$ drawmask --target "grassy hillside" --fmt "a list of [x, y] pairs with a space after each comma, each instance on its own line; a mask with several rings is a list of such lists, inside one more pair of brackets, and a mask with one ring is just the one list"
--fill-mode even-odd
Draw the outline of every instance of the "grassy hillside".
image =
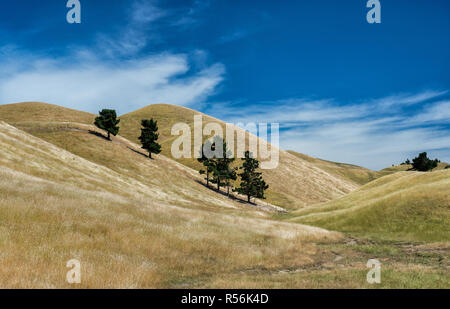
[[[192, 287], [223, 278], [242, 269], [262, 267], [269, 269], [304, 266], [313, 262], [319, 252], [312, 241], [338, 239], [338, 235], [316, 228], [270, 220], [265, 213], [251, 211], [241, 204], [214, 193], [192, 180], [191, 170], [162, 156], [152, 161], [129, 149], [120, 139], [109, 142], [93, 134], [70, 130], [64, 139], [58, 133], [53, 136], [53, 141], [81, 155], [77, 155], [0, 122], [0, 193], [0, 287], [65, 287], [65, 263], [74, 257], [81, 261], [84, 273], [81, 287]], [[104, 164], [93, 162], [95, 158]]]
[[[289, 153], [294, 155], [297, 157], [309, 162], [335, 176], [343, 178], [356, 183], [359, 185], [363, 185], [384, 176], [403, 171], [410, 171], [413, 165], [396, 165], [385, 168], [379, 171], [375, 171], [362, 167], [350, 164], [334, 162], [311, 157], [307, 155], [293, 151], [288, 151]], [[449, 164], [442, 162], [432, 171], [443, 170]]]
[[290, 221], [310, 224], [330, 229], [374, 238], [410, 241], [450, 241], [450, 170], [439, 170], [425, 173], [417, 172], [400, 172], [382, 177], [339, 199], [294, 212]]
[[[358, 184], [336, 174], [331, 174], [309, 162], [280, 149], [280, 156], [279, 165], [276, 169], [264, 170], [264, 177], [270, 187], [267, 194], [268, 201], [288, 209], [295, 209], [315, 203], [325, 201], [339, 197], [357, 188]], [[219, 120], [187, 108], [165, 104], [154, 104], [122, 116], [121, 117], [121, 134], [128, 139], [136, 142], [140, 132], [140, 120], [152, 117], [158, 121], [160, 132], [160, 139], [164, 155], [171, 157], [171, 144], [178, 136], [171, 136], [171, 129], [174, 124], [180, 122], [187, 123], [193, 131], [193, 115], [203, 115], [203, 125], [212, 122], [219, 123], [224, 129], [225, 123]], [[195, 159], [181, 159], [177, 161], [197, 170], [201, 167]], [[289, 186], [284, 182], [289, 178]]]
[[348, 164], [329, 161], [311, 157], [310, 156], [293, 151], [287, 151], [295, 156], [313, 164], [316, 166], [337, 177], [341, 177], [350, 181], [354, 182], [359, 185], [363, 185], [379, 177], [379, 172], [373, 171], [359, 166]]
[[35, 102], [25, 102], [23, 103], [0, 105], [0, 121], [4, 121], [8, 123], [16, 124], [26, 122], [46, 122], [50, 121], [69, 122], [92, 124], [96, 115], [85, 112], [45, 103]]
[[[277, 169], [264, 171], [264, 177], [270, 187], [267, 193], [267, 201], [287, 209], [297, 209], [304, 206], [337, 198], [357, 188], [358, 184], [337, 174], [331, 174], [307, 161], [281, 150], [280, 155], [280, 163]], [[40, 135], [39, 131], [46, 133], [52, 125], [56, 125], [53, 131], [62, 130], [65, 122], [91, 124], [96, 115], [94, 115], [44, 103], [20, 103], [0, 106], [0, 119], [28, 132], [46, 139], [49, 135]], [[132, 142], [138, 143], [138, 137], [140, 133], [140, 120], [147, 118], [153, 118], [159, 121], [160, 141], [162, 145], [162, 154], [171, 157], [171, 143], [178, 137], [171, 135], [171, 128], [175, 123], [183, 122], [193, 126], [193, 116], [201, 113], [187, 108], [164, 104], [155, 104], [125, 115], [120, 116], [120, 134]], [[196, 159], [177, 159], [178, 162], [197, 170], [201, 167]], [[202, 114], [204, 125], [210, 122], [218, 122], [224, 127], [225, 123], [214, 118]], [[284, 179], [289, 179], [291, 185], [285, 186]], [[235, 164], [240, 164], [238, 159]]]
[[[39, 109], [29, 118], [25, 109], [15, 124], [29, 133], [0, 121], [0, 287], [41, 288], [70, 288], [65, 280], [67, 260], [77, 257], [82, 263], [82, 288], [335, 288], [448, 288], [450, 247], [445, 243], [423, 245], [387, 243], [383, 240], [348, 239], [339, 234], [315, 227], [274, 219], [268, 208], [249, 206], [203, 187], [198, 172], [161, 154], [151, 161], [143, 155], [139, 146], [120, 136], [113, 137], [113, 141], [105, 140], [87, 117], [74, 123], [70, 110], [44, 105], [62, 114], [68, 113], [62, 122], [55, 121], [51, 109], [46, 117], [39, 119]], [[294, 177], [297, 173], [312, 170], [312, 175], [332, 175], [289, 153], [284, 159], [278, 181], [288, 189], [285, 180]], [[366, 261], [375, 256], [383, 262], [383, 280], [381, 285], [369, 285], [366, 281]], [[14, 117], [3, 108], [0, 117]], [[295, 184], [311, 189], [306, 181]], [[313, 181], [324, 179], [316, 176]]]

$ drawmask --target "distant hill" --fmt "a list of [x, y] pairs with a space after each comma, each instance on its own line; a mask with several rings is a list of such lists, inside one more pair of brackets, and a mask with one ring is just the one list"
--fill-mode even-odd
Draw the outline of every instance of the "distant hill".
[[399, 172], [382, 177], [367, 184], [344, 197], [325, 203], [320, 204], [293, 212], [290, 221], [304, 223], [318, 226], [333, 230], [351, 233], [356, 235], [374, 237], [380, 239], [386, 239], [410, 241], [450, 241], [450, 169], [430, 172]]
[[[385, 175], [408, 169], [410, 167], [403, 165], [390, 167], [380, 171], [374, 171], [350, 164], [332, 162], [315, 158], [292, 151], [286, 151], [280, 150], [280, 163], [277, 169], [264, 171], [264, 176], [270, 187], [267, 193], [268, 202], [278, 205], [287, 209], [297, 209], [305, 206], [328, 201], [342, 196], [373, 180]], [[51, 138], [46, 133], [64, 130], [65, 122], [69, 123], [92, 124], [96, 115], [55, 105], [36, 102], [27, 102], [15, 104], [0, 105], [0, 119], [30, 133], [45, 139]], [[160, 136], [159, 141], [162, 145], [162, 154], [171, 158], [171, 144], [178, 136], [172, 136], [170, 130], [175, 123], [182, 122], [189, 124], [193, 128], [193, 115], [203, 115], [203, 124], [211, 122], [218, 122], [224, 127], [224, 122], [209, 116], [188, 108], [166, 104], [154, 104], [124, 115], [120, 116], [120, 135], [137, 144], [140, 131], [140, 121], [145, 118], [153, 118], [158, 120]], [[182, 159], [175, 160], [196, 170], [201, 167], [196, 159]], [[446, 164], [442, 163], [438, 168], [444, 168]], [[288, 180], [290, 185], [285, 185]]]
[[[332, 174], [314, 164], [280, 149], [280, 160], [279, 165], [276, 169], [264, 170], [264, 177], [270, 186], [267, 193], [268, 201], [288, 209], [296, 209], [304, 206], [337, 198], [359, 187], [358, 183], [338, 174]], [[181, 122], [189, 124], [193, 129], [193, 115], [203, 115], [203, 123], [216, 122], [225, 127], [225, 122], [188, 108], [165, 104], [154, 104], [121, 116], [121, 135], [132, 141], [137, 143], [140, 132], [140, 120], [152, 117], [157, 120], [160, 131], [160, 139], [164, 155], [171, 157], [170, 151], [172, 142], [178, 137], [170, 135], [170, 130], [175, 123]], [[201, 167], [195, 159], [181, 159], [177, 161], [197, 170]]]
[[22, 103], [0, 105], [0, 120], [10, 123], [39, 122], [59, 121], [60, 122], [72, 122], [92, 124], [96, 115], [90, 113], [67, 108], [56, 105], [37, 102], [26, 102]]
[[376, 171], [369, 170], [369, 169], [354, 165], [329, 161], [311, 157], [310, 156], [293, 151], [287, 151], [290, 153], [304, 160], [309, 162], [333, 175], [347, 179], [359, 185], [363, 185], [379, 177], [381, 173]]

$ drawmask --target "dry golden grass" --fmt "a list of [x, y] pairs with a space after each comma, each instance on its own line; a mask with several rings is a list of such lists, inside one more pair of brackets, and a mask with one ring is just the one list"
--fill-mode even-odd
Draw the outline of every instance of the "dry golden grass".
[[10, 123], [31, 122], [44, 122], [51, 121], [72, 122], [92, 124], [96, 116], [92, 114], [51, 104], [36, 102], [24, 102], [22, 103], [0, 105], [0, 120]]
[[450, 170], [439, 170], [431, 172], [400, 172], [382, 177], [366, 185], [346, 196], [337, 200], [313, 206], [295, 212], [289, 215], [291, 221], [307, 223], [330, 229], [351, 233], [357, 235], [374, 237], [380, 239], [387, 239], [413, 241], [450, 241]]
[[[202, 186], [198, 172], [186, 166], [190, 162], [177, 162], [159, 154], [154, 161], [146, 158], [139, 146], [120, 136], [114, 137], [112, 143], [98, 136], [98, 130], [91, 125], [94, 115], [69, 110], [53, 105], [26, 103], [18, 108], [13, 105], [0, 108], [0, 120], [6, 119], [24, 132], [0, 121], [0, 257], [0, 287], [18, 288], [71, 288], [64, 279], [68, 270], [65, 265], [69, 259], [76, 258], [82, 262], [82, 284], [75, 287], [96, 288], [233, 288], [345, 288], [398, 287], [403, 288], [450, 287], [448, 241], [404, 248], [396, 243], [376, 243], [349, 245], [341, 234], [314, 227], [275, 219], [269, 212], [230, 199]], [[299, 207], [308, 201], [325, 200], [349, 192], [348, 183], [354, 189], [365, 172], [357, 168], [348, 173], [318, 164], [282, 151], [282, 167], [269, 176], [273, 190], [270, 194], [271, 200], [292, 208]], [[347, 207], [352, 208], [366, 197], [369, 201], [382, 200], [376, 195], [384, 192], [389, 198], [406, 191], [405, 184], [390, 185], [393, 179], [382, 178], [349, 195]], [[439, 207], [448, 195], [447, 176], [420, 180], [412, 179], [424, 196], [422, 201], [430, 201]], [[367, 258], [381, 258], [383, 265], [383, 285], [370, 287], [365, 281]], [[156, 107], [168, 121], [192, 121], [193, 110], [164, 105]], [[364, 221], [360, 215], [348, 232], [370, 236], [374, 234], [391, 239], [392, 232], [352, 230]], [[121, 132], [133, 140], [139, 135], [139, 130], [123, 116]], [[409, 209], [394, 199], [378, 214], [393, 217], [402, 211], [392, 205]], [[140, 117], [155, 117], [155, 110], [146, 108], [133, 118], [139, 126]], [[448, 208], [434, 207], [433, 220], [440, 216], [448, 221]], [[284, 186], [286, 179], [292, 180], [303, 172], [303, 178], [295, 182], [294, 189]], [[417, 238], [426, 241], [445, 239], [445, 227], [437, 237]], [[305, 208], [295, 213], [301, 222], [309, 208]], [[412, 220], [407, 228], [422, 228], [421, 222]], [[405, 212], [398, 218], [405, 219], [418, 213]], [[168, 127], [162, 129], [164, 146], [171, 137], [163, 135]], [[417, 234], [412, 233], [400, 239], [416, 239]], [[436, 201], [425, 192], [438, 192]], [[312, 208], [311, 219], [318, 210], [320, 205]], [[418, 196], [412, 195], [406, 206]], [[341, 206], [325, 210], [332, 212]], [[323, 192], [318, 189], [323, 184]], [[296, 194], [306, 195], [296, 198]]]
[[348, 164], [329, 161], [311, 157], [310, 156], [293, 151], [287, 151], [291, 154], [306, 161], [311, 163], [327, 172], [336, 177], [342, 178], [355, 183], [358, 185], [363, 185], [381, 176], [379, 172], [370, 170], [359, 166]]
[[[267, 200], [271, 203], [289, 209], [297, 209], [315, 203], [327, 201], [341, 196], [358, 188], [358, 184], [336, 174], [332, 174], [316, 165], [295, 156], [281, 149], [278, 168], [263, 171], [264, 178], [269, 185], [269, 189], [267, 193]], [[171, 129], [174, 124], [180, 122], [187, 123], [193, 131], [194, 115], [203, 115], [203, 125], [213, 122], [218, 123], [222, 126], [225, 135], [225, 122], [187, 108], [165, 104], [155, 104], [127, 114], [120, 117], [121, 121], [121, 135], [134, 142], [138, 142], [137, 138], [140, 133], [140, 123], [141, 119], [153, 118], [157, 120], [160, 133], [160, 141], [162, 145], [162, 153], [171, 158], [171, 144], [178, 136], [171, 136]], [[197, 170], [201, 168], [196, 159], [181, 159], [177, 161]], [[289, 186], [286, 185], [286, 179], [289, 179]]]
[[[65, 281], [65, 264], [71, 257], [81, 260], [83, 273], [81, 287], [194, 287], [202, 283], [243, 269], [258, 267], [273, 269], [288, 267], [299, 267], [313, 263], [320, 251], [313, 242], [317, 240], [328, 241], [339, 239], [339, 235], [317, 228], [270, 220], [265, 214], [253, 211], [205, 188], [192, 179], [191, 171], [184, 166], [160, 156], [154, 161], [135, 153], [121, 143], [108, 142], [97, 136], [83, 132], [70, 132], [66, 140], [72, 140], [78, 134], [88, 143], [92, 138], [106, 154], [116, 154], [118, 161], [122, 155], [118, 150], [127, 151], [130, 163], [123, 168], [141, 166], [140, 173], [134, 171], [134, 175], [144, 175], [140, 180], [83, 158], [23, 132], [4, 123], [0, 123], [0, 162], [1, 170], [0, 193], [0, 287], [48, 288], [69, 286]], [[146, 183], [142, 178], [150, 178]]]
[[[319, 165], [315, 164], [280, 149], [280, 159], [279, 166], [275, 169], [264, 171], [264, 177], [270, 187], [267, 193], [267, 202], [289, 209], [297, 209], [315, 203], [328, 201], [341, 196], [358, 188], [359, 183], [323, 168]], [[193, 117], [202, 113], [187, 108], [165, 104], [155, 104], [125, 115], [120, 116], [120, 134], [132, 142], [138, 143], [138, 137], [140, 133], [140, 121], [145, 118], [153, 118], [158, 120], [162, 153], [171, 159], [171, 144], [178, 136], [172, 136], [170, 130], [175, 123], [182, 122], [186, 123], [193, 127]], [[46, 123], [61, 122], [68, 122], [88, 124], [93, 124], [94, 115], [65, 108], [59, 106], [42, 103], [30, 102], [26, 103], [12, 104], [0, 106], [0, 119], [25, 130], [31, 129], [35, 132]], [[200, 164], [194, 159], [178, 159], [177, 161], [196, 170], [200, 169]], [[212, 122], [217, 122], [224, 127], [226, 123], [203, 114], [203, 125]], [[290, 185], [285, 187], [285, 179], [290, 179]], [[235, 164], [239, 164], [239, 159]]]

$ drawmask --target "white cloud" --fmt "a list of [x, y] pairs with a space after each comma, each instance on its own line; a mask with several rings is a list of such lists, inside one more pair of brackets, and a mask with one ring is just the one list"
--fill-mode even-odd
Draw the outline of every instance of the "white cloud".
[[155, 21], [167, 15], [165, 11], [155, 5], [154, 1], [145, 1], [139, 0], [141, 1], [135, 1], [132, 5], [131, 14], [131, 22], [138, 24], [147, 24]]
[[[280, 133], [280, 146], [284, 149], [290, 149], [324, 159], [356, 164], [374, 169], [380, 169], [402, 161], [426, 150], [431, 156], [450, 162], [450, 101], [433, 102], [448, 91], [434, 91], [428, 90], [420, 93], [398, 95], [366, 101], [361, 103], [344, 105], [330, 99], [311, 100], [307, 99], [291, 99], [252, 105], [242, 104], [235, 108], [233, 104], [217, 103], [204, 109], [223, 119], [232, 123], [267, 122], [279, 122], [282, 129]], [[418, 104], [412, 109], [411, 104]], [[386, 108], [389, 104], [392, 108]]]
[[402, 94], [394, 95], [370, 101], [369, 103], [375, 105], [379, 109], [386, 109], [405, 106], [411, 105], [423, 102], [444, 95], [449, 91], [439, 91], [427, 90], [422, 92], [414, 94]]
[[98, 59], [84, 63], [67, 64], [68, 60], [64, 59], [58, 61], [47, 59], [39, 58], [30, 63], [28, 70], [20, 70], [6, 76], [0, 76], [0, 104], [27, 101], [42, 101], [92, 112], [96, 112], [101, 108], [107, 107], [116, 109], [120, 113], [128, 112], [147, 105], [161, 102], [180, 105], [189, 105], [203, 99], [213, 93], [214, 89], [223, 79], [224, 69], [221, 64], [215, 64], [195, 74], [186, 76], [190, 68], [185, 55], [161, 54], [135, 60], [116, 62], [105, 62]]
[[440, 122], [445, 121], [450, 122], [450, 101], [441, 101], [443, 102], [438, 102], [425, 107], [424, 112], [417, 115], [411, 118], [406, 121], [407, 124], [415, 124]]
[[[99, 33], [96, 47], [76, 46], [70, 55], [57, 58], [38, 52], [27, 53], [12, 44], [0, 48], [0, 104], [28, 101], [41, 101], [96, 113], [100, 108], [114, 108], [121, 114], [155, 103], [166, 103], [189, 106], [201, 106], [223, 80], [226, 68], [220, 63], [208, 64], [208, 54], [200, 50], [194, 51], [192, 55], [164, 53], [146, 55], [142, 52], [156, 33], [145, 29], [162, 18], [173, 17], [175, 13], [162, 10], [152, 2], [137, 1], [130, 12], [128, 25], [114, 36]], [[281, 124], [280, 146], [285, 149], [291, 149], [325, 159], [357, 164], [371, 168], [378, 169], [397, 163], [422, 151], [427, 151], [445, 161], [450, 161], [450, 101], [433, 102], [448, 91], [427, 90], [418, 93], [400, 94], [349, 104], [342, 104], [332, 99], [290, 99], [251, 105], [244, 103], [235, 108], [233, 103], [211, 104], [213, 108], [203, 105], [205, 112], [229, 122], [277, 122]], [[198, 4], [196, 8], [184, 15], [191, 19], [203, 7]]]
[[[68, 56], [53, 57], [39, 52], [28, 53], [14, 45], [0, 46], [0, 104], [28, 101], [41, 101], [96, 113], [101, 108], [115, 108], [119, 114], [131, 111], [153, 103], [166, 103], [180, 105], [189, 105], [200, 102], [213, 93], [218, 84], [223, 80], [225, 69], [221, 63], [207, 64], [205, 55], [202, 65], [198, 66], [200, 59], [194, 59], [194, 68], [189, 62], [189, 58], [186, 54], [159, 53], [145, 54], [141, 51], [146, 47], [153, 33], [145, 30], [149, 25], [170, 14], [157, 7], [154, 1], [134, 1], [128, 15], [128, 25], [114, 35], [98, 34], [97, 43], [92, 46], [74, 46]], [[197, 50], [196, 54], [201, 55], [201, 51]]]
[[167, 16], [169, 13], [156, 6], [155, 1], [149, 1], [137, 0], [132, 3], [130, 11], [128, 13], [128, 24], [124, 27], [114, 36], [108, 35], [101, 33], [97, 35], [97, 51], [109, 57], [113, 58], [119, 56], [127, 56], [134, 55], [146, 47], [151, 39], [158, 37], [158, 35], [153, 31], [149, 31], [150, 26], [155, 22]]

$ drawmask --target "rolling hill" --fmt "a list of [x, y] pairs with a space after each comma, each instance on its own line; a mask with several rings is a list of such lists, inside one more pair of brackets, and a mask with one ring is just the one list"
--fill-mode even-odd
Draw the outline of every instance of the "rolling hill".
[[96, 116], [96, 115], [89, 113], [51, 104], [38, 102], [22, 102], [24, 103], [19, 103], [0, 105], [0, 120], [9, 123], [19, 124], [32, 122], [37, 123], [53, 121], [66, 122], [74, 122], [79, 123], [92, 124]]
[[[196, 181], [197, 173], [182, 165], [162, 156], [155, 160], [150, 160], [129, 148], [136, 146], [119, 137], [110, 142], [88, 131], [79, 130], [58, 132], [52, 138], [53, 144], [26, 133], [0, 121], [0, 240], [0, 287], [60, 287], [65, 285], [65, 263], [72, 258], [78, 258], [85, 268], [82, 287], [190, 287], [221, 278], [242, 268], [255, 267], [287, 267], [306, 265], [312, 262], [317, 251], [311, 241], [319, 239], [323, 241], [340, 238], [337, 234], [318, 228], [270, 220], [268, 214], [214, 193]], [[59, 144], [73, 153], [54, 145]]]
[[[297, 209], [308, 205], [331, 200], [359, 188], [359, 184], [342, 173], [333, 173], [319, 165], [280, 149], [280, 158], [278, 168], [264, 171], [264, 177], [270, 187], [267, 193], [267, 202], [289, 209]], [[0, 106], [0, 119], [41, 138], [46, 139], [51, 137], [49, 131], [56, 132], [63, 129], [67, 123], [73, 123], [92, 124], [95, 115], [44, 103], [20, 103]], [[152, 117], [158, 121], [162, 154], [171, 158], [171, 144], [178, 136], [171, 136], [171, 129], [174, 124], [180, 122], [188, 123], [192, 128], [194, 115], [203, 115], [203, 123], [216, 122], [225, 127], [224, 122], [190, 109], [173, 105], [161, 104], [154, 104], [133, 112], [120, 116], [120, 135], [133, 142], [138, 143], [138, 137], [140, 133], [140, 120]], [[196, 159], [182, 159], [176, 161], [197, 170], [201, 167]], [[290, 183], [287, 187], [282, 179], [289, 179]]]
[[379, 177], [380, 177], [380, 172], [370, 170], [359, 166], [348, 164], [329, 161], [311, 157], [310, 156], [293, 151], [287, 151], [291, 154], [301, 159], [311, 163], [320, 168], [337, 177], [343, 178], [353, 182], [359, 185], [363, 185]]
[[399, 172], [382, 177], [367, 184], [344, 197], [329, 202], [316, 205], [291, 213], [289, 221], [294, 222], [300, 222], [360, 236], [407, 241], [450, 241], [450, 169], [423, 173], [419, 172]]
[[[308, 205], [333, 199], [341, 196], [356, 189], [359, 185], [351, 180], [336, 174], [331, 174], [306, 160], [297, 157], [283, 150], [280, 150], [278, 167], [274, 169], [264, 170], [264, 178], [270, 186], [266, 196], [269, 202], [287, 209], [297, 209]], [[157, 120], [160, 131], [160, 138], [164, 155], [171, 156], [170, 151], [172, 142], [178, 137], [170, 134], [171, 129], [174, 124], [180, 122], [186, 123], [193, 129], [194, 115], [203, 115], [203, 125], [212, 122], [218, 123], [224, 128], [226, 124], [222, 121], [187, 108], [165, 104], [154, 104], [121, 116], [121, 135], [134, 142], [138, 141], [141, 119], [153, 118]], [[179, 159], [178, 161], [194, 169], [198, 170], [200, 166], [196, 159]], [[289, 179], [289, 185], [284, 184], [285, 179]]]
[[[448, 287], [448, 200], [448, 169], [430, 173], [402, 172], [382, 177], [356, 189], [375, 173], [355, 166], [329, 162], [282, 151], [280, 166], [272, 172], [264, 171], [265, 178], [273, 185], [269, 201], [278, 200], [289, 209], [302, 208], [287, 214], [278, 214], [275, 205], [259, 203], [256, 207], [225, 196], [205, 187], [198, 172], [194, 169], [196, 161], [178, 162], [163, 154], [150, 161], [135, 142], [139, 131], [132, 123], [139, 124], [141, 118], [153, 117], [160, 121], [162, 143], [165, 149], [173, 137], [168, 134], [172, 123], [191, 119], [196, 112], [188, 109], [166, 105], [151, 106], [121, 117], [121, 135], [106, 141], [102, 132], [92, 125], [95, 115], [41, 103], [0, 105], [0, 287], [17, 288], [70, 288], [65, 280], [67, 260], [75, 258], [80, 260], [83, 271], [81, 287], [91, 288], [374, 288], [366, 282], [366, 261], [374, 255], [383, 260], [383, 287]], [[402, 246], [385, 240], [401, 240], [439, 243]], [[345, 195], [345, 185], [357, 190]], [[351, 235], [352, 245], [346, 235], [329, 230], [341, 231]], [[303, 207], [317, 201], [329, 202]], [[339, 199], [328, 201], [336, 195]]]

